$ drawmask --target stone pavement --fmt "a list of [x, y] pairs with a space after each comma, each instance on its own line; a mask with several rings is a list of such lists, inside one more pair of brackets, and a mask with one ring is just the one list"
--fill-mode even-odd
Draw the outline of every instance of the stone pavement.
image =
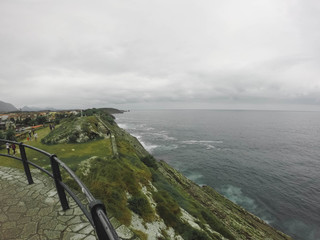
[[32, 170], [34, 184], [28, 185], [26, 177], [23, 171], [14, 168], [0, 167], [0, 240], [20, 240], [66, 239], [74, 239], [93, 240], [97, 239], [93, 228], [83, 213], [73, 200], [69, 198], [70, 209], [63, 211], [58, 198], [54, 183], [52, 179], [40, 173], [39, 170]]

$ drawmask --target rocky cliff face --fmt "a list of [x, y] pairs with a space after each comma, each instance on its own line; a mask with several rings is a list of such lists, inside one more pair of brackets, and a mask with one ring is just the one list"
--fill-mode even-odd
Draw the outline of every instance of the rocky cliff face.
[[206, 186], [200, 187], [164, 162], [161, 160], [159, 171], [174, 185], [183, 189], [209, 211], [217, 216], [237, 239], [284, 239], [291, 239], [290, 237], [275, 229], [254, 215], [246, 211], [246, 210], [227, 199], [210, 187]]

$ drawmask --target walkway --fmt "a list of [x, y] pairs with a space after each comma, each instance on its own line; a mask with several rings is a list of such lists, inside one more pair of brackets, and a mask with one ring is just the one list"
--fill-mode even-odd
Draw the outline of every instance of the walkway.
[[[72, 198], [68, 197], [70, 209], [63, 211], [57, 194], [53, 180], [35, 169], [31, 169], [34, 184], [28, 185], [24, 171], [22, 170], [0, 166], [0, 240], [43, 240], [47, 239], [80, 240], [96, 240], [97, 238], [93, 228], [83, 213]], [[119, 237], [124, 240], [139, 240], [130, 229], [121, 223], [115, 218], [109, 215], [110, 222], [116, 230]], [[82, 199], [80, 194], [79, 198]]]
[[[117, 148], [116, 141], [115, 137], [113, 133], [111, 133], [110, 139], [111, 141], [113, 156], [117, 157], [119, 156]], [[96, 117], [105, 128], [110, 131], [109, 127], [105, 124], [105, 122], [101, 120], [101, 118], [97, 115], [95, 115]]]
[[4, 239], [8, 240], [12, 239], [17, 240], [27, 239], [31, 240], [54, 239], [73, 239], [96, 240], [94, 230], [80, 209], [73, 200], [69, 199], [70, 210], [63, 211], [61, 207], [53, 181], [36, 170], [32, 170], [34, 184], [28, 185], [24, 172], [15, 168], [0, 167], [0, 239]]

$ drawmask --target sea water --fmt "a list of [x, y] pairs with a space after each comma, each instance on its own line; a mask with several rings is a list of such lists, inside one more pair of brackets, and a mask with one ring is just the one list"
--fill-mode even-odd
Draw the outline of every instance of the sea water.
[[261, 218], [266, 222], [296, 239], [307, 240], [320, 240], [320, 112], [253, 111], [182, 110], [144, 110], [127, 112], [116, 116], [118, 124], [140, 140], [146, 149], [158, 159], [162, 159], [181, 172], [187, 177], [200, 185], [209, 185], [228, 198]]

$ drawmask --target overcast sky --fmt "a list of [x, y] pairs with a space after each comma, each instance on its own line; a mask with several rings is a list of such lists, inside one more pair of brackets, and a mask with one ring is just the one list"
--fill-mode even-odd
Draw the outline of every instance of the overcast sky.
[[28, 106], [65, 108], [116, 107], [124, 109], [157, 108], [203, 108], [320, 110], [320, 0], [139, 0], [82, 0], [0, 0], [0, 100], [11, 103], [18, 107]]

